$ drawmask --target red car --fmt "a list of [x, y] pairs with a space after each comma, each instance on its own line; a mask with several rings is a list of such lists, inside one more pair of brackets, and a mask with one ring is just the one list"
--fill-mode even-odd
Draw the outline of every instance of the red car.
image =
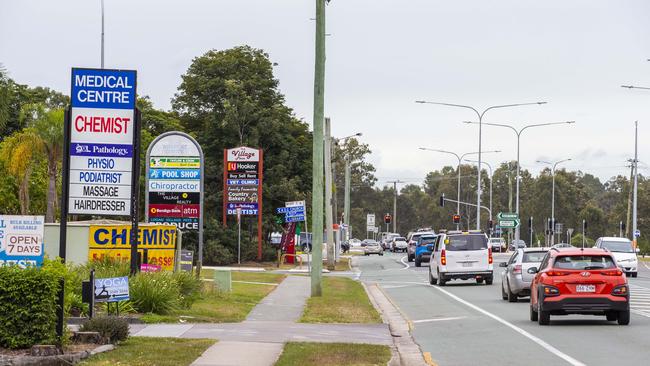
[[583, 314], [600, 315], [605, 315], [608, 321], [618, 321], [618, 325], [628, 325], [630, 320], [629, 291], [625, 275], [617, 266], [613, 256], [609, 251], [601, 249], [589, 249], [561, 248], [549, 250], [540, 264], [539, 268], [530, 268], [527, 272], [536, 274], [531, 285], [530, 320], [537, 321], [541, 325], [549, 325], [551, 315]]

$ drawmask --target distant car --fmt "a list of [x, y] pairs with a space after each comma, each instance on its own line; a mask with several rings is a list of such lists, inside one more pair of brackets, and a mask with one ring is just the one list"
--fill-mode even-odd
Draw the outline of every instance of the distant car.
[[504, 239], [499, 237], [492, 237], [490, 238], [489, 239], [489, 245], [492, 249], [494, 253], [494, 251], [502, 252], [506, 250], [506, 243]]
[[407, 245], [406, 238], [404, 237], [396, 237], [392, 239], [391, 247], [391, 251], [396, 252], [406, 252], [408, 244]]
[[301, 249], [304, 253], [311, 252], [312, 244], [312, 233], [308, 232], [302, 232], [299, 236], [299, 244]]
[[549, 325], [551, 315], [585, 314], [598, 315], [605, 315], [608, 321], [617, 321], [619, 325], [628, 325], [630, 321], [630, 296], [627, 281], [621, 269], [617, 267], [613, 254], [609, 251], [602, 249], [563, 248], [549, 250], [538, 267], [531, 268], [526, 271], [535, 275], [531, 284], [530, 321], [537, 321], [541, 325]]
[[365, 239], [361, 242], [360, 246], [362, 247], [366, 247], [369, 243], [379, 243], [376, 240], [372, 239]]
[[414, 262], [416, 267], [420, 267], [422, 262], [429, 262], [437, 236], [438, 235], [423, 235], [419, 237], [416, 245], [416, 249]]
[[493, 283], [493, 261], [492, 250], [488, 245], [488, 241], [487, 237], [483, 232], [477, 231], [462, 232], [458, 231], [449, 231], [447, 232], [438, 234], [429, 265], [429, 280], [430, 284], [437, 284], [443, 287], [449, 280], [460, 279], [464, 280], [471, 279], [475, 279], [478, 284], [485, 282], [488, 286]]
[[502, 299], [511, 302], [517, 302], [518, 297], [530, 296], [530, 286], [534, 275], [528, 272], [528, 269], [534, 267], [538, 268], [543, 258], [549, 250], [542, 248], [526, 248], [515, 251], [507, 262], [500, 263], [500, 267], [506, 267], [502, 273], [502, 285], [501, 287]]
[[364, 248], [364, 255], [368, 256], [371, 254], [377, 254], [381, 256], [383, 256], [383, 249], [379, 242], [372, 240], [374, 241], [370, 241], [366, 242], [366, 246]]
[[407, 259], [409, 262], [414, 261], [417, 241], [421, 235], [435, 235], [435, 232], [424, 231], [422, 232], [414, 232], [410, 233], [407, 237]]
[[527, 247], [525, 241], [520, 239], [518, 240], [513, 240], [510, 245], [509, 248], [510, 251], [515, 251], [516, 249], [525, 248]]
[[600, 237], [596, 242], [594, 247], [599, 248], [606, 249], [612, 252], [617, 264], [628, 276], [637, 277], [638, 269], [638, 258], [632, 242], [628, 238], [614, 237]]
[[567, 243], [559, 243], [552, 246], [550, 247], [553, 248], [559, 249], [562, 248], [576, 248], [572, 245]]
[[349, 242], [351, 247], [360, 247], [362, 242], [361, 240], [354, 238], [353, 238], [349, 240]]

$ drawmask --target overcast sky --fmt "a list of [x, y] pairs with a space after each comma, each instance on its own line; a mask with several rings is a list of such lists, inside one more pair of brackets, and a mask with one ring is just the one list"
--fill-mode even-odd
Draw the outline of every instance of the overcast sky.
[[[618, 174], [629, 174], [625, 161], [633, 155], [634, 120], [639, 120], [641, 173], [650, 175], [650, 145], [645, 143], [650, 135], [650, 91], [622, 89], [620, 84], [650, 85], [650, 1], [642, 0], [525, 1], [333, 0], [327, 9], [326, 107], [326, 115], [331, 117], [333, 133], [340, 137], [363, 131], [362, 141], [370, 144], [380, 183], [396, 178], [419, 184], [428, 171], [456, 163], [453, 156], [417, 150], [421, 146], [464, 153], [478, 150], [478, 127], [461, 122], [476, 119], [471, 111], [440, 106], [415, 104], [418, 99], [473, 105], [480, 109], [496, 104], [547, 101], [546, 105], [488, 111], [483, 122], [506, 123], [521, 127], [525, 124], [575, 120], [576, 125], [533, 128], [522, 135], [521, 165], [537, 174], [542, 167], [534, 161], [573, 158], [564, 167], [592, 173], [605, 180]], [[282, 92], [298, 117], [311, 124], [313, 99], [314, 41], [314, 0], [232, 0], [228, 1], [106, 0], [106, 67], [137, 69], [139, 95], [149, 95], [157, 108], [167, 109], [184, 73], [193, 58], [211, 49], [224, 49], [244, 44], [264, 49], [277, 64], [275, 71]], [[70, 67], [100, 67], [100, 0], [0, 0], [0, 61], [16, 82], [51, 87], [69, 95]], [[500, 154], [483, 155], [493, 164], [516, 158], [516, 141], [514, 133], [506, 129], [484, 126], [483, 150], [503, 150]]]

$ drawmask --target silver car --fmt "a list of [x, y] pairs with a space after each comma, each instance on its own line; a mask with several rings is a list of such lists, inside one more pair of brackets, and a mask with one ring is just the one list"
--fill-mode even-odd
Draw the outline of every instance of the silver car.
[[534, 274], [528, 273], [528, 269], [534, 267], [538, 268], [543, 258], [548, 251], [546, 248], [523, 248], [515, 251], [507, 262], [500, 263], [499, 267], [506, 267], [502, 273], [502, 284], [501, 289], [502, 295], [502, 299], [511, 302], [517, 302], [518, 297], [530, 296], [530, 287]]
[[364, 249], [364, 255], [368, 256], [371, 254], [377, 254], [383, 256], [383, 250], [382, 246], [376, 241], [372, 240], [367, 242], [366, 246], [362, 249]]

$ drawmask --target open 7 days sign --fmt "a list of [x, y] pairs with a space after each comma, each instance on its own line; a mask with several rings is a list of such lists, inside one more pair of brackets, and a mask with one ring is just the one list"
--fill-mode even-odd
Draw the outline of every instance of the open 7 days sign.
[[105, 70], [72, 68], [72, 79], [70, 130], [69, 214], [109, 215], [130, 216], [133, 154], [134, 122], [136, 95], [136, 72], [127, 70]]

